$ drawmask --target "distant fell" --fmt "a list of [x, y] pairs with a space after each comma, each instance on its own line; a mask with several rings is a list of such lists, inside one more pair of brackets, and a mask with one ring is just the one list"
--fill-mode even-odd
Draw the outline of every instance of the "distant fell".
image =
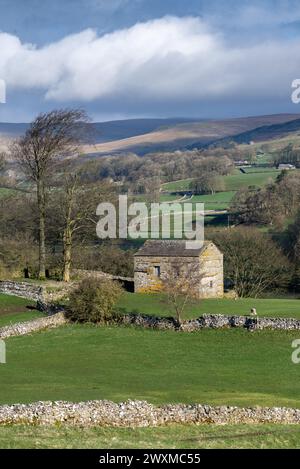
[[[160, 151], [171, 151], [205, 147], [210, 144], [220, 144], [231, 140], [240, 143], [246, 143], [250, 141], [262, 141], [277, 138], [300, 130], [300, 114], [275, 114], [277, 115], [255, 116], [226, 119], [205, 120], [189, 118], [149, 118], [120, 120], [105, 122], [99, 122], [88, 124], [90, 128], [89, 136], [82, 148], [82, 153], [93, 159], [103, 155], [127, 152], [134, 152], [140, 155], [151, 152]], [[25, 123], [0, 123], [0, 143], [24, 133], [29, 125]]]

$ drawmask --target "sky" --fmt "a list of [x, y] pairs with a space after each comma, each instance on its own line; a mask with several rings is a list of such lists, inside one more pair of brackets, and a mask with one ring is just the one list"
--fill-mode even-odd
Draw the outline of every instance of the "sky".
[[0, 122], [28, 122], [37, 114], [54, 108], [74, 106], [84, 108], [94, 121], [99, 121], [143, 117], [172, 117], [217, 118], [280, 113], [284, 112], [299, 113], [300, 106], [291, 102], [291, 82], [300, 77], [300, 0], [244, 0], [119, 0], [0, 0], [0, 79], [5, 80], [7, 89], [6, 104], [0, 104]]

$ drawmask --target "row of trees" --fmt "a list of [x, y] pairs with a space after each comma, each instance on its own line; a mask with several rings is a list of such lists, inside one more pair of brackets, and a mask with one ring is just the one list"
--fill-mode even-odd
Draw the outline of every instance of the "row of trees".
[[[246, 231], [255, 225], [259, 225], [268, 227], [268, 234], [263, 235], [267, 241], [264, 243], [261, 237], [261, 233], [257, 229], [257, 238], [261, 243], [264, 248], [266, 255], [259, 250], [259, 246], [256, 247], [256, 252], [260, 253], [258, 260], [263, 258], [262, 267], [270, 265], [273, 278], [276, 279], [276, 268], [271, 265], [280, 267], [280, 263], [284, 267], [289, 263], [288, 274], [288, 283], [282, 278], [281, 283], [284, 288], [287, 285], [298, 290], [300, 286], [300, 175], [296, 172], [283, 171], [274, 182], [270, 182], [266, 187], [259, 189], [254, 188], [243, 189], [238, 192], [233, 200], [231, 207], [231, 216], [234, 224], [243, 227]], [[236, 242], [235, 249], [237, 253], [242, 244], [243, 240], [242, 238]], [[254, 237], [250, 245], [249, 241], [249, 254], [252, 246], [256, 244]], [[232, 266], [231, 256], [226, 253], [227, 260]], [[233, 231], [237, 233], [241, 232], [236, 227]], [[273, 249], [276, 245], [277, 253]], [[244, 256], [239, 256], [240, 260]], [[256, 284], [260, 283], [256, 280]]]
[[[98, 204], [103, 200], [110, 200], [114, 195], [114, 191], [111, 185], [107, 183], [99, 184], [92, 183], [86, 184], [83, 180], [81, 169], [75, 166], [73, 159], [78, 156], [80, 149], [80, 143], [84, 137], [84, 133], [88, 119], [83, 111], [75, 109], [67, 110], [62, 109], [39, 115], [32, 123], [24, 136], [14, 142], [10, 149], [10, 158], [17, 161], [31, 187], [35, 188], [36, 197], [32, 197], [30, 193], [18, 199], [15, 194], [9, 199], [1, 200], [6, 206], [2, 206], [4, 219], [12, 217], [11, 224], [7, 223], [7, 228], [15, 223], [15, 236], [18, 225], [23, 231], [23, 236], [32, 236], [33, 241], [38, 238], [38, 277], [43, 280], [46, 275], [46, 240], [50, 241], [52, 246], [63, 245], [63, 257], [62, 268], [64, 281], [69, 281], [72, 256], [72, 247], [74, 238], [80, 231], [83, 237], [88, 237], [89, 231], [95, 233], [96, 216], [95, 212]], [[8, 211], [7, 203], [11, 205], [12, 211]], [[19, 214], [16, 213], [15, 206], [19, 208]], [[7, 237], [12, 234], [6, 233]]]
[[[87, 117], [83, 111], [77, 110], [56, 110], [49, 113], [40, 114], [31, 124], [23, 137], [15, 141], [11, 147], [10, 155], [12, 159], [18, 162], [26, 177], [35, 185], [37, 198], [37, 202], [39, 225], [39, 278], [44, 280], [46, 273], [45, 221], [46, 217], [46, 190], [49, 186], [49, 179], [58, 169], [59, 163], [61, 163], [63, 158], [72, 157], [78, 153], [78, 146], [80, 139], [80, 129], [83, 122], [87, 121]], [[66, 240], [66, 233], [69, 229], [69, 222], [68, 217], [69, 207], [66, 207], [65, 219], [66, 225], [64, 228], [64, 240]], [[68, 200], [67, 204], [72, 205], [72, 194], [68, 198], [68, 188], [66, 192]], [[68, 277], [67, 264], [64, 267], [64, 276]], [[69, 250], [66, 241], [65, 246], [65, 251]]]
[[122, 183], [124, 191], [129, 191], [136, 194], [140, 194], [159, 193], [161, 183], [192, 177], [199, 179], [212, 174], [223, 175], [231, 171], [233, 167], [232, 161], [227, 157], [223, 155], [216, 157], [211, 156], [211, 153], [206, 150], [197, 150], [193, 151], [166, 153], [156, 153], [147, 155], [140, 157], [134, 154], [104, 157], [95, 161], [86, 163], [83, 168], [83, 174], [86, 182], [94, 182], [105, 179], [109, 179], [116, 183]]
[[198, 195], [205, 194], [212, 194], [225, 190], [224, 181], [221, 176], [227, 175], [232, 171], [233, 167], [231, 160], [227, 157], [208, 157], [204, 159], [199, 163], [198, 167], [198, 171], [194, 174], [194, 178], [190, 185], [190, 187], [194, 194]]
[[300, 148], [296, 147], [293, 143], [289, 143], [288, 145], [281, 149], [274, 152], [273, 156], [274, 164], [277, 165], [281, 163], [292, 164], [298, 167], [300, 166]]
[[300, 175], [296, 172], [283, 171], [277, 178], [275, 182], [271, 182], [265, 187], [258, 189], [254, 187], [244, 188], [238, 191], [231, 204], [230, 211], [236, 224], [242, 223], [247, 224], [261, 224], [273, 226], [283, 226], [288, 218], [294, 216], [300, 205]]
[[239, 297], [252, 297], [256, 298], [266, 291], [277, 290], [283, 290], [292, 284], [293, 269], [289, 260], [277, 243], [273, 241], [271, 236], [252, 227], [238, 227], [233, 229], [214, 232], [209, 233], [209, 235], [224, 254], [224, 277], [236, 291]]

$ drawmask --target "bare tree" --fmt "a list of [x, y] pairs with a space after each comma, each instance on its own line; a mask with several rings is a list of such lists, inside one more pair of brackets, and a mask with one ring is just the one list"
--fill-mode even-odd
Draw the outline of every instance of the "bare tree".
[[205, 273], [201, 273], [198, 263], [186, 263], [177, 259], [176, 261], [171, 262], [168, 269], [161, 278], [162, 289], [165, 294], [163, 301], [167, 303], [170, 308], [174, 311], [177, 322], [180, 326], [182, 322], [184, 314], [188, 305], [199, 299], [200, 285]]
[[45, 247], [45, 222], [46, 200], [46, 189], [47, 183], [57, 164], [62, 158], [72, 156], [78, 152], [78, 146], [82, 136], [82, 130], [87, 121], [87, 117], [84, 111], [76, 109], [63, 109], [41, 114], [33, 121], [23, 137], [13, 143], [11, 150], [13, 158], [18, 161], [23, 171], [26, 175], [36, 186], [39, 220], [39, 278], [45, 278], [45, 260], [46, 256]]
[[110, 183], [94, 184], [86, 184], [82, 181], [80, 171], [76, 172], [65, 171], [63, 176], [62, 187], [52, 195], [52, 201], [57, 209], [59, 207], [59, 215], [58, 227], [62, 234], [63, 244], [63, 279], [66, 283], [70, 281], [70, 273], [72, 258], [72, 250], [74, 235], [79, 232], [83, 233], [94, 230], [98, 219], [96, 215], [96, 208], [99, 202], [112, 200], [115, 194], [115, 190]]
[[63, 256], [64, 254], [63, 263], [63, 279], [66, 283], [70, 281], [70, 272], [72, 248], [72, 239], [74, 231], [76, 228], [76, 222], [77, 216], [74, 220], [73, 214], [78, 192], [78, 174], [68, 176], [66, 179], [64, 194], [64, 216], [63, 239]]
[[211, 237], [224, 254], [225, 277], [231, 282], [239, 297], [252, 297], [256, 298], [262, 295], [266, 291], [286, 287], [290, 281], [291, 269], [291, 265], [281, 250], [275, 243], [270, 236], [256, 229], [250, 228], [235, 228], [230, 230], [220, 231], [215, 233], [211, 232]]
[[196, 179], [191, 182], [190, 187], [194, 194], [197, 195], [206, 194], [210, 194], [214, 195], [218, 191], [223, 191], [225, 188], [224, 184], [221, 178], [216, 174], [212, 172], [202, 172]]

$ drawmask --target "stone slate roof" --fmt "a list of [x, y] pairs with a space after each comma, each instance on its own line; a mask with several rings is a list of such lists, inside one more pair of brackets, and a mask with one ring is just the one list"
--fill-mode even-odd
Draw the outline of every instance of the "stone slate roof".
[[202, 247], [198, 249], [186, 249], [186, 240], [147, 240], [144, 244], [135, 254], [135, 256], [148, 256], [171, 257], [198, 257], [201, 253], [209, 244], [214, 244], [210, 241], [205, 241]]

